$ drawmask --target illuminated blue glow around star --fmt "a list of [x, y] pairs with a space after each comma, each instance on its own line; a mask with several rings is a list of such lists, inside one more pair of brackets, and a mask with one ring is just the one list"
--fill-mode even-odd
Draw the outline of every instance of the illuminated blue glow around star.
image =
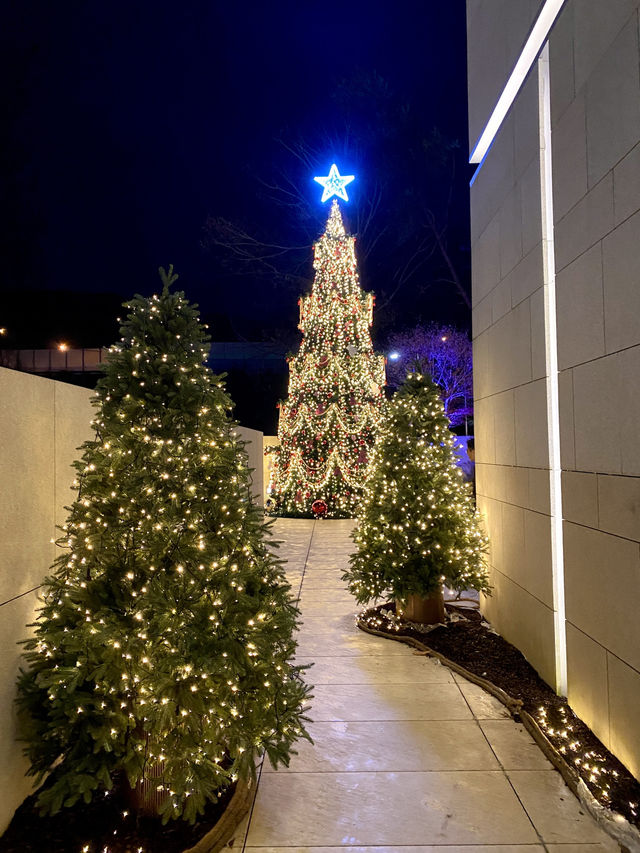
[[336, 164], [333, 164], [330, 169], [328, 177], [315, 177], [314, 180], [323, 186], [323, 193], [321, 201], [325, 202], [334, 195], [348, 202], [346, 189], [346, 185], [353, 181], [355, 176], [341, 176], [338, 171]]

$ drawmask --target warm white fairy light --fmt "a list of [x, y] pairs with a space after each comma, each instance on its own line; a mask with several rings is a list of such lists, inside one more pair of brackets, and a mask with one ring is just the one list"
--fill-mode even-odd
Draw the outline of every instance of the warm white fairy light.
[[354, 596], [361, 603], [383, 597], [402, 599], [411, 594], [426, 596], [439, 589], [445, 580], [451, 589], [489, 589], [485, 560], [488, 541], [475, 508], [471, 491], [455, 461], [454, 441], [437, 387], [424, 376], [410, 373], [404, 386], [388, 404], [373, 452], [354, 537], [357, 550], [350, 560], [351, 566], [345, 577]]
[[[97, 392], [96, 439], [85, 444], [75, 484], [78, 493], [58, 544], [65, 548], [44, 591], [44, 602], [34, 639], [27, 644], [30, 665], [45, 686], [42, 691], [30, 673], [22, 681], [23, 705], [37, 712], [40, 728], [29, 749], [35, 768], [46, 769], [61, 752], [69, 767], [69, 780], [79, 779], [89, 793], [110, 784], [110, 774], [127, 755], [127, 772], [134, 778], [158, 768], [162, 790], [169, 793], [169, 816], [193, 819], [212, 791], [227, 787], [232, 779], [252, 773], [254, 756], [264, 748], [273, 762], [286, 761], [292, 742], [304, 732], [299, 716], [308, 691], [293, 664], [295, 614], [281, 566], [266, 547], [260, 511], [251, 503], [244, 456], [228, 416], [229, 405], [219, 382], [202, 363], [208, 354], [196, 316], [181, 294], [168, 294], [134, 301], [123, 343], [112, 348], [106, 376]], [[79, 739], [86, 744], [80, 770], [69, 757]], [[43, 805], [57, 809], [54, 797]]]
[[270, 451], [275, 455], [269, 492], [282, 514], [311, 514], [312, 504], [319, 499], [326, 503], [329, 516], [353, 516], [366, 478], [368, 459], [380, 419], [384, 399], [383, 388], [385, 381], [384, 357], [374, 354], [370, 332], [373, 314], [373, 295], [363, 292], [359, 283], [355, 253], [355, 238], [347, 236], [338, 204], [334, 200], [324, 234], [314, 246], [315, 279], [311, 293], [300, 300], [300, 327], [303, 337], [298, 354], [289, 360], [290, 374], [287, 400], [280, 405], [279, 433], [280, 445]]
[[[575, 734], [575, 725], [573, 713], [567, 704], [547, 708], [540, 706], [537, 711], [536, 720], [540, 728], [569, 764], [573, 766], [596, 799], [605, 806], [609, 806], [611, 801], [611, 787], [619, 777], [619, 773], [602, 754], [595, 750], [586, 748]], [[638, 816], [638, 803], [628, 802], [629, 816], [635, 820]], [[560, 719], [555, 725], [548, 720], [551, 713]]]

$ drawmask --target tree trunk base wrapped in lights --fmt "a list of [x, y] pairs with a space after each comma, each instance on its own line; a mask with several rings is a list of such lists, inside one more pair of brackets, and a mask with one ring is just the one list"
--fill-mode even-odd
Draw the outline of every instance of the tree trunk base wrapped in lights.
[[[255, 787], [252, 778], [235, 781], [233, 793], [222, 814], [209, 831], [198, 842], [182, 853], [219, 853], [231, 840], [238, 826], [249, 810]], [[164, 768], [165, 762], [159, 762], [147, 769], [144, 779], [138, 781], [134, 787], [126, 784], [126, 797], [132, 808], [138, 815], [157, 818], [170, 794], [163, 784]]]
[[[198, 843], [187, 849], [183, 853], [217, 853], [225, 847], [233, 836], [238, 826], [249, 810], [255, 787], [251, 779], [239, 779], [235, 784], [235, 790], [224, 811], [214, 825], [202, 838]], [[162, 805], [169, 795], [158, 782], [163, 773], [163, 762], [153, 768], [144, 779], [129, 789], [128, 798], [132, 808], [139, 814], [156, 818]]]
[[355, 238], [346, 234], [339, 206], [334, 200], [324, 234], [314, 246], [315, 277], [311, 293], [300, 300], [300, 329], [304, 336], [298, 353], [289, 359], [290, 376], [287, 400], [280, 404], [279, 446], [269, 450], [274, 456], [269, 492], [271, 513], [285, 516], [342, 518], [355, 516], [367, 475], [369, 460], [384, 405], [385, 358], [373, 352], [370, 330], [373, 314], [373, 295], [362, 291], [359, 283], [355, 253]]
[[405, 602], [398, 600], [396, 602], [396, 612], [403, 620], [425, 624], [443, 624], [446, 618], [445, 611], [443, 594], [442, 589], [433, 592], [430, 596], [424, 597], [420, 595], [407, 595]]
[[157, 817], [170, 795], [163, 783], [164, 767], [164, 761], [148, 768], [144, 777], [133, 786], [125, 782], [126, 797], [132, 808], [136, 813], [151, 817]]
[[[235, 784], [235, 789], [224, 811], [209, 831], [198, 842], [183, 853], [219, 853], [231, 840], [238, 826], [249, 810], [254, 791], [254, 785], [251, 779], [239, 779]], [[135, 786], [128, 788], [127, 799], [134, 811], [140, 815], [157, 818], [159, 812], [170, 795], [161, 783], [164, 761], [150, 769], [144, 779], [139, 781]]]
[[83, 445], [81, 458], [75, 463], [77, 492], [58, 543], [62, 552], [42, 586], [43, 604], [28, 640], [17, 692], [21, 732], [36, 780], [48, 776], [53, 762], [61, 759], [49, 783], [37, 793], [41, 813], [52, 815], [99, 798], [125, 775], [135, 780], [144, 768], [148, 777], [138, 790], [138, 810], [160, 814], [164, 823], [180, 817], [191, 825], [220, 792], [229, 792], [232, 780], [250, 775], [255, 756], [265, 751], [272, 764], [287, 763], [294, 742], [305, 735], [303, 711], [309, 691], [295, 662], [297, 611], [281, 565], [269, 547], [270, 534], [261, 509], [251, 501], [246, 456], [229, 415], [231, 405], [220, 380], [207, 368], [208, 335], [183, 293], [170, 290], [176, 275], [162, 270], [163, 294], [130, 301], [120, 343], [112, 347], [96, 391], [95, 436]]
[[221, 817], [212, 828], [197, 844], [187, 849], [182, 853], [217, 853], [227, 846], [232, 839], [239, 825], [249, 811], [255, 791], [255, 787], [251, 779], [247, 780], [241, 779], [236, 784], [236, 788], [231, 800]]

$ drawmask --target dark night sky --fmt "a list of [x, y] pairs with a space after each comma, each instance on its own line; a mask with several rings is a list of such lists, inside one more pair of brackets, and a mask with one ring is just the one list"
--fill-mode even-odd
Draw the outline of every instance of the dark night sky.
[[[333, 123], [337, 81], [374, 70], [388, 81], [397, 101], [410, 101], [426, 128], [436, 126], [448, 137], [461, 142], [455, 197], [456, 242], [462, 252], [467, 219], [465, 0], [406, 0], [340, 3], [189, 0], [183, 2], [100, 0], [13, 0], [6, 5], [0, 44], [3, 77], [1, 149], [3, 291], [23, 294], [4, 302], [15, 327], [20, 312], [41, 308], [40, 334], [65, 335], [64, 318], [55, 306], [64, 306], [72, 332], [83, 343], [109, 343], [88, 338], [108, 334], [95, 314], [112, 312], [112, 303], [89, 303], [84, 295], [111, 291], [121, 300], [136, 292], [151, 293], [156, 288], [158, 266], [173, 263], [181, 275], [180, 284], [206, 314], [221, 319], [217, 337], [224, 337], [225, 315], [230, 315], [243, 334], [251, 333], [248, 313], [260, 313], [265, 327], [296, 317], [295, 294], [248, 279], [235, 279], [201, 248], [206, 217], [221, 216], [276, 228], [281, 211], [255, 205], [257, 172], [267, 180], [276, 166], [287, 167], [273, 138], [298, 133], [321, 140]], [[466, 323], [468, 317], [449, 286], [404, 295], [396, 300], [392, 326], [410, 325], [416, 316], [412, 300], [419, 299], [421, 316]], [[358, 177], [373, 167], [356, 144], [348, 166]], [[309, 185], [301, 188], [317, 206], [321, 224], [320, 189], [309, 174]], [[376, 290], [376, 272], [363, 270], [363, 279]], [[335, 152], [327, 150], [323, 163], [328, 169]], [[281, 240], [286, 243], [288, 223], [283, 217]], [[49, 292], [49, 298], [29, 294], [34, 290]], [[69, 301], [60, 290], [76, 293]], [[356, 117], [352, 137], [359, 136]]]

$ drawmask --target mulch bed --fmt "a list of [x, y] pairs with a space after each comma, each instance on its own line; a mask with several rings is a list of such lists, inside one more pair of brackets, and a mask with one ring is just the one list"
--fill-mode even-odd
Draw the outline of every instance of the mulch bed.
[[[369, 610], [361, 615], [358, 624], [365, 629], [399, 638], [408, 638], [441, 655], [476, 676], [493, 684], [517, 702], [536, 722], [554, 748], [578, 774], [597, 801], [612, 811], [624, 816], [631, 825], [640, 829], [640, 784], [571, 710], [565, 701], [546, 684], [518, 650], [491, 629], [478, 611], [449, 604], [446, 609], [453, 620], [426, 633], [417, 626], [402, 625], [395, 616], [395, 605], [387, 604]], [[517, 719], [517, 706], [511, 713]]]
[[50, 817], [40, 817], [35, 802], [35, 795], [30, 796], [17, 810], [11, 823], [0, 840], [0, 853], [97, 853], [181, 853], [196, 844], [216, 823], [224, 811], [236, 787], [232, 786], [214, 803], [210, 803], [193, 826], [182, 820], [174, 820], [162, 827], [160, 819], [135, 816], [123, 797], [115, 793], [97, 797], [89, 804], [79, 803]]

